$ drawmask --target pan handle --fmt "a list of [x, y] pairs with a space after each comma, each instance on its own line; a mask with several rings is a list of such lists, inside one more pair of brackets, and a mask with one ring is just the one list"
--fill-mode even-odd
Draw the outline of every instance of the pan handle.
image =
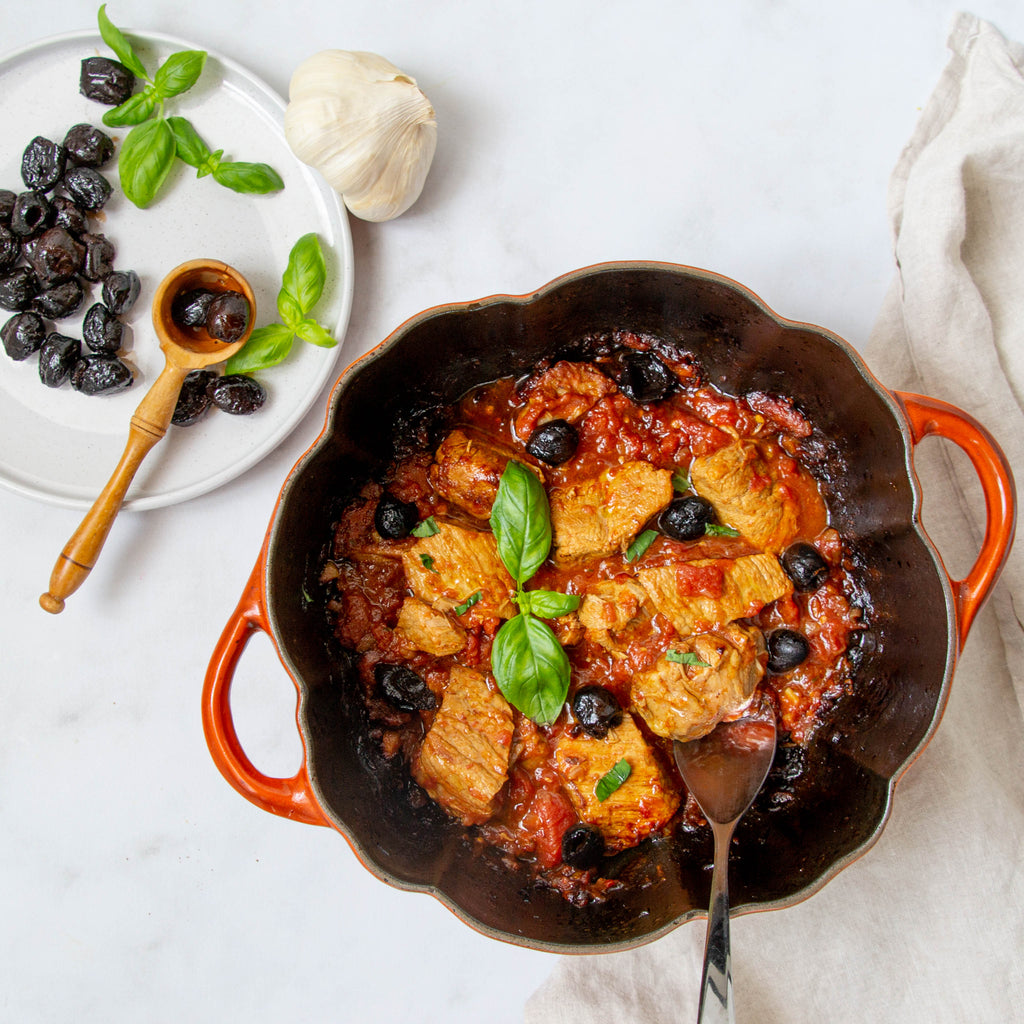
[[954, 594], [959, 646], [961, 651], [974, 619], [995, 583], [1008, 557], [1015, 533], [1016, 515], [1016, 493], [1013, 475], [1006, 457], [990, 433], [976, 420], [962, 409], [934, 398], [898, 391], [894, 395], [903, 408], [911, 425], [914, 445], [932, 434], [952, 441], [967, 454], [980, 480], [986, 508], [986, 528], [980, 551], [972, 568], [962, 580], [949, 579]]
[[235, 790], [261, 809], [286, 818], [315, 825], [329, 825], [312, 793], [307, 771], [304, 750], [302, 765], [292, 778], [276, 778], [267, 776], [257, 770], [243, 750], [234, 726], [230, 705], [230, 690], [236, 667], [249, 640], [257, 630], [269, 633], [265, 612], [261, 599], [262, 558], [255, 568], [236, 608], [220, 637], [209, 664], [204, 684], [202, 703], [203, 728], [210, 753], [218, 769]]

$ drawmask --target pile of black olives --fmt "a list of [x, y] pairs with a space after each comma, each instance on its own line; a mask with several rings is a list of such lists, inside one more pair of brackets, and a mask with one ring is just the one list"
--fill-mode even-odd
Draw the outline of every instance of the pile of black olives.
[[[60, 144], [39, 135], [28, 144], [22, 156], [21, 173], [25, 191], [0, 190], [0, 307], [13, 314], [0, 329], [6, 355], [19, 362], [38, 352], [40, 380], [48, 387], [59, 387], [66, 382], [84, 394], [107, 394], [132, 385], [133, 370], [120, 358], [124, 330], [119, 317], [131, 309], [139, 295], [140, 281], [136, 272], [114, 270], [115, 247], [105, 235], [95, 230], [90, 218], [104, 208], [113, 190], [100, 170], [113, 156], [115, 143], [102, 130], [87, 124], [73, 125]], [[102, 300], [90, 306], [82, 322], [82, 340], [56, 331], [53, 322], [65, 320], [79, 313], [93, 284], [102, 284]]]

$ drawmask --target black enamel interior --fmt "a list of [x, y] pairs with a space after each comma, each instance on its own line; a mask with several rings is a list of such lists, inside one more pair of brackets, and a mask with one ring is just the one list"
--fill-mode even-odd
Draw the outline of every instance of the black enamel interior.
[[366, 748], [356, 701], [348, 701], [345, 661], [328, 651], [323, 610], [302, 595], [316, 591], [316, 567], [342, 502], [357, 481], [380, 470], [391, 457], [389, 422], [412, 407], [453, 400], [475, 383], [530, 370], [543, 358], [571, 347], [583, 334], [624, 329], [655, 335], [670, 346], [695, 353], [716, 385], [733, 394], [761, 390], [792, 396], [817, 427], [813, 448], [834, 521], [864, 565], [866, 611], [872, 624], [860, 646], [856, 693], [841, 700], [830, 725], [819, 730], [808, 752], [808, 769], [791, 785], [775, 770], [754, 807], [739, 824], [731, 869], [731, 902], [736, 912], [785, 905], [809, 894], [874, 841], [887, 816], [893, 780], [926, 741], [944, 706], [952, 661], [950, 589], [929, 543], [919, 530], [906, 436], [892, 398], [872, 380], [846, 345], [824, 331], [779, 321], [750, 294], [716, 275], [659, 264], [609, 264], [566, 276], [529, 298], [501, 297], [422, 313], [347, 372], [333, 394], [326, 433], [289, 475], [272, 528], [265, 588], [274, 639], [300, 688], [300, 719], [315, 796], [334, 824], [349, 837], [370, 869], [391, 884], [434, 892], [473, 926], [523, 944], [563, 951], [598, 951], [629, 947], [650, 939], [706, 909], [710, 879], [710, 837], [679, 832], [622, 856], [618, 871], [633, 883], [603, 905], [578, 909], [475, 850], [466, 830], [449, 824], [438, 811], [414, 811], [402, 796], [400, 785]]

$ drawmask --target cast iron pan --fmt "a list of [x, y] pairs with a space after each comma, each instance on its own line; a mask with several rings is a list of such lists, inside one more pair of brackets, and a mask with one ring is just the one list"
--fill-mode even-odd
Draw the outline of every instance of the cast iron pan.
[[[805, 765], [781, 754], [760, 797], [738, 828], [730, 880], [733, 914], [787, 906], [808, 896], [874, 843], [887, 820], [895, 782], [931, 737], [945, 705], [953, 671], [972, 620], [997, 578], [1013, 541], [1016, 496], [1008, 463], [991, 436], [967, 414], [941, 401], [886, 390], [847, 344], [826, 330], [780, 319], [747, 289], [712, 273], [668, 264], [614, 262], [564, 275], [536, 293], [434, 307], [414, 317], [345, 371], [332, 392], [324, 431], [284, 482], [259, 560], [210, 662], [203, 697], [204, 728], [213, 759], [229, 783], [254, 804], [275, 814], [339, 830], [368, 869], [393, 886], [432, 893], [474, 928], [518, 944], [561, 952], [607, 952], [647, 942], [707, 910], [711, 836], [680, 829], [620, 856], [613, 869], [627, 884], [605, 903], [578, 908], [474, 847], [471, 835], [432, 806], [415, 810], [405, 798], [404, 782], [369, 744], [346, 657], [331, 645], [322, 602], [316, 602], [318, 566], [341, 506], [364, 478], [380, 473], [392, 456], [392, 423], [413, 420], [421, 409], [453, 401], [474, 384], [531, 370], [545, 357], [580, 354], [580, 342], [623, 329], [655, 336], [667, 352], [694, 354], [716, 386], [736, 396], [757, 390], [792, 397], [816, 428], [807, 448], [838, 528], [862, 568], [863, 592], [858, 597], [870, 624], [853, 653], [857, 679], [805, 751]], [[237, 740], [229, 704], [230, 681], [248, 639], [256, 629], [269, 634], [298, 691], [297, 722], [304, 749], [303, 765], [293, 778], [268, 778], [253, 765]], [[976, 563], [964, 580], [952, 580], [919, 523], [920, 496], [913, 468], [914, 447], [928, 433], [948, 438], [967, 452], [981, 480], [988, 529]]]

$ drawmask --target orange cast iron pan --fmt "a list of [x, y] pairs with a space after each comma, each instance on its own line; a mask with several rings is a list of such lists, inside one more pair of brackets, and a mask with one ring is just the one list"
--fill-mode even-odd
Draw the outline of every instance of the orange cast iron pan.
[[[432, 893], [475, 929], [519, 944], [562, 952], [597, 952], [636, 947], [707, 911], [711, 838], [681, 830], [640, 845], [619, 868], [629, 883], [603, 903], [577, 908], [474, 847], [469, 832], [431, 806], [415, 809], [405, 798], [401, 773], [374, 753], [345, 655], [330, 645], [317, 576], [339, 509], [363, 479], [382, 471], [391, 456], [392, 423], [414, 419], [418, 410], [455, 400], [474, 384], [530, 370], [546, 357], [578, 354], [579, 339], [624, 329], [657, 337], [666, 352], [695, 354], [713, 384], [734, 395], [763, 391], [792, 397], [816, 429], [807, 445], [836, 525], [863, 569], [862, 604], [869, 624], [853, 652], [857, 681], [807, 747], [805, 770], [795, 778], [780, 764], [738, 829], [731, 871], [733, 913], [784, 907], [809, 896], [876, 841], [887, 819], [896, 781], [929, 740], [946, 704], [952, 675], [972, 622], [1002, 569], [1015, 531], [1015, 491], [1008, 463], [990, 434], [966, 413], [940, 400], [886, 390], [847, 344], [826, 330], [781, 319], [748, 290], [713, 273], [674, 265], [630, 262], [598, 265], [565, 275], [529, 296], [499, 296], [424, 310], [346, 370], [333, 390], [324, 431], [286, 479], [251, 579], [212, 656], [203, 693], [204, 728], [212, 758], [229, 783], [252, 803], [274, 814], [338, 829], [368, 869], [393, 886]], [[269, 778], [253, 765], [236, 737], [229, 701], [232, 676], [248, 640], [258, 630], [269, 634], [297, 689], [297, 725], [305, 752], [301, 768], [292, 778]], [[982, 485], [988, 525], [976, 563], [963, 579], [952, 578], [919, 523], [921, 497], [913, 466], [916, 445], [928, 434], [943, 437], [966, 451]]]

